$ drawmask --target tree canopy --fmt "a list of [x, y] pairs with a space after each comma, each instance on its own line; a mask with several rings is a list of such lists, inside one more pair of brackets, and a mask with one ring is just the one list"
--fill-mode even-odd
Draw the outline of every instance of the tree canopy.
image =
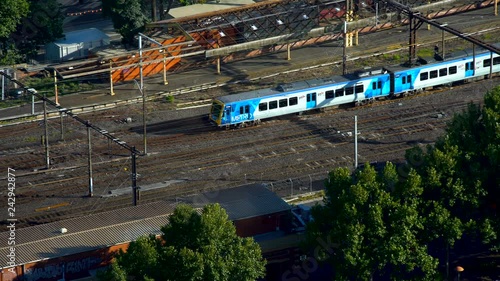
[[0, 64], [12, 64], [24, 62], [29, 58], [35, 57], [39, 46], [63, 37], [63, 24], [64, 16], [61, 11], [61, 5], [55, 0], [6, 0], [9, 2], [17, 2], [11, 8], [9, 4], [0, 6], [0, 15], [3, 15], [6, 6], [17, 11], [5, 11], [10, 16], [0, 17], [0, 51], [2, 55], [0, 58]]
[[143, 6], [142, 1], [138, 0], [103, 0], [103, 13], [105, 17], [109, 17], [112, 20], [114, 27], [122, 37], [124, 43], [133, 44], [135, 35], [143, 30], [145, 26], [149, 21]]
[[[433, 202], [436, 207], [447, 211], [451, 217], [461, 221], [464, 225], [464, 230], [476, 232], [482, 236], [482, 241], [489, 243], [496, 240], [499, 227], [498, 205], [500, 201], [500, 87], [496, 87], [485, 95], [483, 108], [476, 104], [470, 103], [464, 113], [456, 114], [446, 129], [446, 134], [436, 142], [435, 146], [428, 146], [425, 152], [419, 148], [415, 148], [407, 152], [408, 163], [425, 178], [423, 199]], [[421, 159], [421, 161], [413, 161], [413, 159]]]
[[13, 32], [24, 17], [28, 14], [29, 10], [29, 5], [28, 1], [24, 0], [3, 0], [0, 6], [0, 38], [6, 38]]
[[308, 241], [314, 245], [322, 239], [328, 239], [335, 242], [335, 249], [323, 249], [316, 254], [318, 259], [330, 262], [333, 266], [336, 274], [335, 279], [342, 280], [369, 280], [375, 276], [389, 274], [396, 280], [406, 279], [410, 276], [417, 276], [424, 280], [434, 280], [436, 276], [437, 262], [433, 257], [428, 254], [426, 245], [417, 238], [423, 227], [423, 218], [419, 211], [418, 195], [422, 193], [421, 178], [415, 172], [411, 172], [407, 181], [399, 182], [396, 167], [389, 162], [381, 173], [377, 173], [373, 167], [367, 164], [364, 168], [353, 175], [347, 168], [340, 168], [331, 172], [326, 183], [326, 193], [323, 206], [315, 206], [312, 211], [314, 221], [308, 225], [307, 232]]
[[259, 245], [254, 242], [252, 238], [241, 238], [236, 235], [235, 227], [229, 219], [225, 211], [217, 204], [205, 206], [201, 213], [187, 205], [179, 205], [171, 216], [167, 225], [162, 228], [163, 235], [160, 240], [155, 237], [142, 237], [131, 243], [127, 251], [118, 254], [114, 263], [100, 278], [107, 281], [123, 281], [128, 275], [136, 280], [212, 280], [216, 281], [231, 280], [254, 280], [264, 276], [265, 268], [265, 261], [262, 257]]
[[[399, 168], [388, 162], [380, 173], [368, 164], [361, 170], [351, 173], [349, 169], [341, 168], [332, 171], [325, 182], [326, 190], [323, 206], [315, 206], [312, 211], [314, 219], [307, 227], [308, 245], [315, 247], [314, 258], [331, 263], [335, 270], [335, 279], [346, 280], [367, 280], [379, 275], [390, 277], [394, 280], [435, 280], [438, 273], [438, 260], [443, 261], [443, 254], [431, 255], [428, 246], [441, 252], [446, 251], [467, 233], [472, 237], [479, 234], [482, 242], [498, 248], [497, 234], [500, 230], [500, 225], [497, 207], [500, 199], [500, 86], [485, 95], [483, 107], [471, 103], [465, 112], [456, 115], [448, 125], [445, 135], [432, 145], [424, 149], [416, 147], [406, 152], [406, 165]], [[326, 241], [332, 241], [331, 247], [323, 247]]]

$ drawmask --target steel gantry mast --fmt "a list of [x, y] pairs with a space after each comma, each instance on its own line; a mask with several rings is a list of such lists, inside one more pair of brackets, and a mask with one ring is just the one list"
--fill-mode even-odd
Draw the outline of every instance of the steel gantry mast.
[[445, 24], [441, 24], [433, 19], [429, 19], [425, 16], [421, 14], [417, 11], [413, 11], [410, 7], [404, 5], [393, 0], [380, 0], [380, 1], [396, 9], [409, 17], [410, 32], [409, 43], [409, 63], [410, 65], [414, 63], [416, 59], [416, 32], [424, 22], [437, 28], [452, 34], [460, 38], [468, 41], [474, 44], [474, 46], [479, 46], [494, 53], [500, 54], [500, 49], [490, 44], [484, 42], [467, 34], [452, 28]]
[[[35, 89], [26, 87], [24, 84], [18, 81], [3, 71], [0, 71], [0, 75], [8, 79], [12, 82], [15, 83], [24, 89], [28, 93], [33, 96], [37, 97], [45, 103], [49, 104], [54, 107], [57, 108], [60, 113], [64, 113], [85, 126], [89, 129], [92, 129], [108, 139], [129, 151], [131, 153], [132, 163], [132, 174], [131, 176], [132, 182], [133, 202], [134, 206], [137, 205], [137, 193], [138, 189], [136, 185], [137, 174], [136, 173], [136, 156], [142, 153], [136, 149], [135, 146], [130, 146], [124, 141], [119, 139], [111, 134], [106, 130], [102, 129], [86, 120], [81, 118], [75, 114], [70, 110], [59, 105], [47, 98], [43, 95], [39, 94]], [[88, 194], [92, 194], [91, 190]]]

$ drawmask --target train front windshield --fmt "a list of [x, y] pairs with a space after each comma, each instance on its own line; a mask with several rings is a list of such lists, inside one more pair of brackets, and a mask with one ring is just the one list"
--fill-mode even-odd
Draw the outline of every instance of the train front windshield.
[[210, 116], [210, 119], [219, 125], [221, 124], [221, 120], [223, 111], [223, 104], [222, 104], [218, 101], [214, 100], [212, 104]]

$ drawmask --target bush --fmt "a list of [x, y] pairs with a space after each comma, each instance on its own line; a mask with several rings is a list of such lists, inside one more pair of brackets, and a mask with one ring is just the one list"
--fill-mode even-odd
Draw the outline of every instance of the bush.
[[173, 103], [174, 101], [174, 96], [170, 95], [166, 96], [165, 97], [165, 102], [168, 103]]

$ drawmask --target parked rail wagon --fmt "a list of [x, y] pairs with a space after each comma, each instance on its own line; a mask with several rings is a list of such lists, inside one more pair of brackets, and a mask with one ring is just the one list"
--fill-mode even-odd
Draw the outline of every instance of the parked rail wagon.
[[[281, 84], [276, 87], [223, 96], [213, 100], [209, 116], [210, 120], [219, 127], [242, 126], [260, 123], [263, 119], [328, 107], [351, 103], [362, 104], [383, 98], [390, 98], [410, 93], [440, 85], [450, 85], [456, 82], [479, 79], [500, 72], [500, 55], [484, 50], [476, 51], [474, 55], [471, 50], [452, 53], [444, 60], [440, 59], [431, 61], [419, 59], [419, 64], [411, 67], [400, 66], [380, 68], [376, 70], [358, 72], [346, 75]], [[499, 48], [500, 43], [494, 45]]]

